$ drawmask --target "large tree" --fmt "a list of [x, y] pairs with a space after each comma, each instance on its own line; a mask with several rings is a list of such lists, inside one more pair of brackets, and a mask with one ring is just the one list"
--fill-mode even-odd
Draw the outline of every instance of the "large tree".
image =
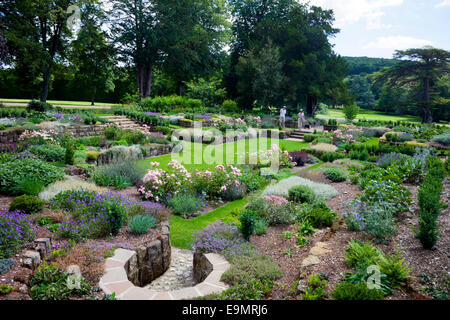
[[136, 67], [138, 88], [141, 98], [151, 96], [152, 75], [155, 67], [159, 66], [176, 79], [183, 94], [184, 82], [191, 79], [196, 75], [207, 75], [217, 60], [217, 54], [222, 50], [226, 23], [223, 0], [114, 0], [111, 12], [111, 29], [121, 56], [125, 62]]
[[356, 100], [357, 105], [363, 108], [368, 109], [373, 109], [376, 104], [375, 97], [372, 91], [370, 82], [366, 76], [362, 75], [353, 75], [348, 78], [345, 82], [349, 90], [349, 92]]
[[31, 77], [42, 77], [42, 87], [40, 97], [40, 101], [46, 101], [50, 87], [52, 68], [56, 60], [64, 57], [68, 38], [72, 34], [67, 23], [68, 19], [73, 13], [68, 10], [69, 6], [82, 2], [82, 0], [2, 0], [0, 3], [0, 16], [3, 16], [3, 28], [2, 32], [7, 41], [9, 50], [16, 68], [27, 74]]
[[239, 96], [239, 85], [238, 64], [241, 57], [245, 57], [249, 50], [261, 50], [269, 37], [280, 50], [280, 59], [283, 65], [283, 73], [285, 77], [281, 92], [287, 102], [300, 106], [301, 104], [306, 105], [306, 110], [309, 115], [313, 115], [317, 108], [319, 100], [328, 100], [346, 91], [343, 80], [347, 72], [347, 65], [344, 59], [335, 54], [328, 38], [333, 36], [339, 31], [332, 26], [334, 19], [332, 11], [312, 6], [301, 4], [293, 0], [232, 0], [234, 18], [233, 31], [235, 39], [232, 45], [231, 62], [232, 66], [226, 80], [228, 92], [235, 96]]
[[163, 70], [177, 82], [180, 96], [185, 94], [185, 82], [198, 77], [209, 77], [214, 75], [221, 66], [224, 54], [224, 48], [228, 43], [230, 34], [229, 34], [228, 9], [225, 0], [163, 0], [157, 6], [160, 18], [161, 32], [165, 35], [161, 44], [161, 48], [164, 52]]
[[417, 100], [417, 103], [421, 109], [422, 122], [428, 123], [433, 121], [432, 110], [433, 103], [431, 97], [432, 87], [440, 77], [444, 76], [450, 72], [450, 52], [448, 51], [431, 47], [424, 47], [405, 50], [397, 50], [394, 55], [394, 58], [402, 60], [395, 65], [382, 71], [376, 78], [376, 82], [384, 82], [389, 86], [415, 86], [421, 89], [422, 93]]
[[161, 52], [159, 49], [160, 34], [158, 28], [158, 23], [154, 8], [154, 1], [148, 0], [114, 0], [112, 8], [110, 12], [111, 22], [111, 30], [120, 54], [123, 61], [130, 65], [134, 66], [136, 70], [137, 85], [140, 99], [141, 98], [150, 96], [151, 92], [152, 74], [154, 66], [161, 58]]
[[70, 61], [75, 66], [75, 80], [80, 82], [90, 89], [91, 93], [91, 104], [94, 105], [96, 92], [100, 90], [107, 92], [113, 91], [115, 87], [114, 82], [115, 76], [114, 71], [116, 62], [115, 59], [115, 51], [113, 46], [107, 42], [106, 33], [101, 30], [101, 26], [105, 19], [104, 13], [98, 3], [85, 4], [81, 9], [81, 27], [77, 39], [72, 42], [71, 46]]
[[248, 51], [246, 55], [240, 58], [236, 70], [239, 77], [237, 85], [239, 95], [249, 102], [256, 101], [260, 106], [267, 107], [274, 104], [281, 94], [281, 87], [284, 79], [283, 68], [283, 64], [281, 60], [279, 48], [269, 39], [265, 45], [260, 50], [255, 48]]

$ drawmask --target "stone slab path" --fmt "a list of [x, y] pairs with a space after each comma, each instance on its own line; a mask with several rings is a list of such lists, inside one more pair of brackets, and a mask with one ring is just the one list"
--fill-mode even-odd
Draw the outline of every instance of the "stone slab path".
[[[205, 255], [212, 267], [212, 271], [204, 281], [196, 285], [179, 289], [162, 291], [157, 291], [153, 289], [138, 287], [128, 280], [128, 276], [125, 267], [137, 252], [134, 251], [119, 248], [115, 252], [113, 257], [106, 259], [105, 268], [106, 272], [100, 280], [99, 287], [107, 294], [115, 293], [117, 299], [122, 300], [173, 300], [192, 299], [198, 297], [206, 296], [215, 293], [219, 293], [229, 288], [226, 284], [220, 281], [222, 275], [230, 266], [227, 260], [220, 255], [211, 253]], [[181, 257], [186, 253], [180, 252], [177, 257]], [[179, 265], [182, 258], [179, 258]]]

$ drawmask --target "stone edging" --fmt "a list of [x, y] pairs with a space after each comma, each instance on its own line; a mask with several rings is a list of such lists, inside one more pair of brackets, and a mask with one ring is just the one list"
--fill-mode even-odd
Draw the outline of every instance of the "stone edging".
[[99, 287], [107, 294], [111, 294], [115, 292], [117, 298], [121, 300], [176, 300], [189, 299], [206, 296], [215, 293], [219, 293], [229, 288], [226, 284], [220, 281], [222, 274], [231, 266], [223, 257], [217, 254], [204, 254], [204, 256], [212, 267], [211, 271], [204, 281], [193, 287], [189, 287], [176, 290], [162, 292], [135, 286], [132, 282], [128, 280], [128, 275], [126, 270], [129, 265], [132, 258], [136, 256], [136, 252], [119, 248], [115, 252], [113, 257], [106, 259], [105, 267], [106, 273], [100, 280]]

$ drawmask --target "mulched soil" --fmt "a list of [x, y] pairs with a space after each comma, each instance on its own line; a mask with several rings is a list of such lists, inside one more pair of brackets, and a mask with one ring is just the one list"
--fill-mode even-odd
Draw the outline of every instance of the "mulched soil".
[[[345, 252], [349, 240], [356, 239], [365, 241], [369, 240], [360, 233], [349, 231], [344, 223], [343, 214], [346, 202], [357, 197], [361, 192], [360, 188], [347, 182], [339, 183], [328, 182], [339, 191], [339, 195], [327, 202], [328, 206], [339, 215], [339, 220], [330, 228], [325, 228], [309, 236], [309, 244], [300, 248], [296, 248], [296, 236], [288, 240], [283, 240], [280, 234], [284, 231], [296, 232], [297, 225], [270, 227], [268, 233], [263, 236], [253, 236], [251, 241], [257, 251], [273, 258], [278, 264], [284, 275], [279, 281], [280, 285], [275, 286], [270, 299], [287, 299], [298, 300], [302, 298], [290, 290], [297, 280], [303, 279], [307, 280], [313, 273], [323, 273], [329, 277], [328, 286], [326, 290], [328, 297], [346, 272], [353, 272], [345, 263]], [[425, 250], [414, 234], [413, 229], [418, 223], [417, 194], [418, 186], [407, 186], [411, 189], [414, 206], [411, 213], [405, 213], [399, 216], [398, 232], [391, 242], [385, 245], [375, 244], [386, 253], [392, 253], [402, 249], [405, 262], [411, 269], [411, 278], [403, 290], [394, 290], [394, 294], [386, 298], [394, 300], [416, 300], [431, 299], [421, 290], [425, 285], [436, 284], [438, 278], [442, 273], [449, 274], [450, 240], [450, 207], [443, 210], [440, 216], [441, 236], [434, 250]], [[319, 241], [327, 244], [330, 252], [320, 257], [320, 264], [302, 268], [300, 266], [302, 262], [309, 254], [310, 249]], [[450, 193], [450, 182], [447, 178], [445, 182], [445, 190], [442, 197], [443, 201], [448, 201]], [[430, 282], [425, 284], [419, 283], [422, 272], [432, 276]], [[317, 180], [322, 181], [323, 177], [317, 176]], [[291, 255], [283, 254], [290, 250]]]

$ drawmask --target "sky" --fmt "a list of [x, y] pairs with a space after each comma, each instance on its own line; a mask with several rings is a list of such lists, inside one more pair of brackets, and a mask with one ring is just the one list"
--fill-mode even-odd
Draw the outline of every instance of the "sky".
[[450, 0], [309, 0], [309, 4], [320, 6], [325, 9], [333, 9], [335, 14], [335, 27], [341, 29], [340, 33], [331, 40], [337, 53], [343, 56], [362, 56], [386, 58], [392, 58], [394, 51], [411, 48], [418, 48], [426, 46], [431, 46], [443, 49], [450, 50]]

